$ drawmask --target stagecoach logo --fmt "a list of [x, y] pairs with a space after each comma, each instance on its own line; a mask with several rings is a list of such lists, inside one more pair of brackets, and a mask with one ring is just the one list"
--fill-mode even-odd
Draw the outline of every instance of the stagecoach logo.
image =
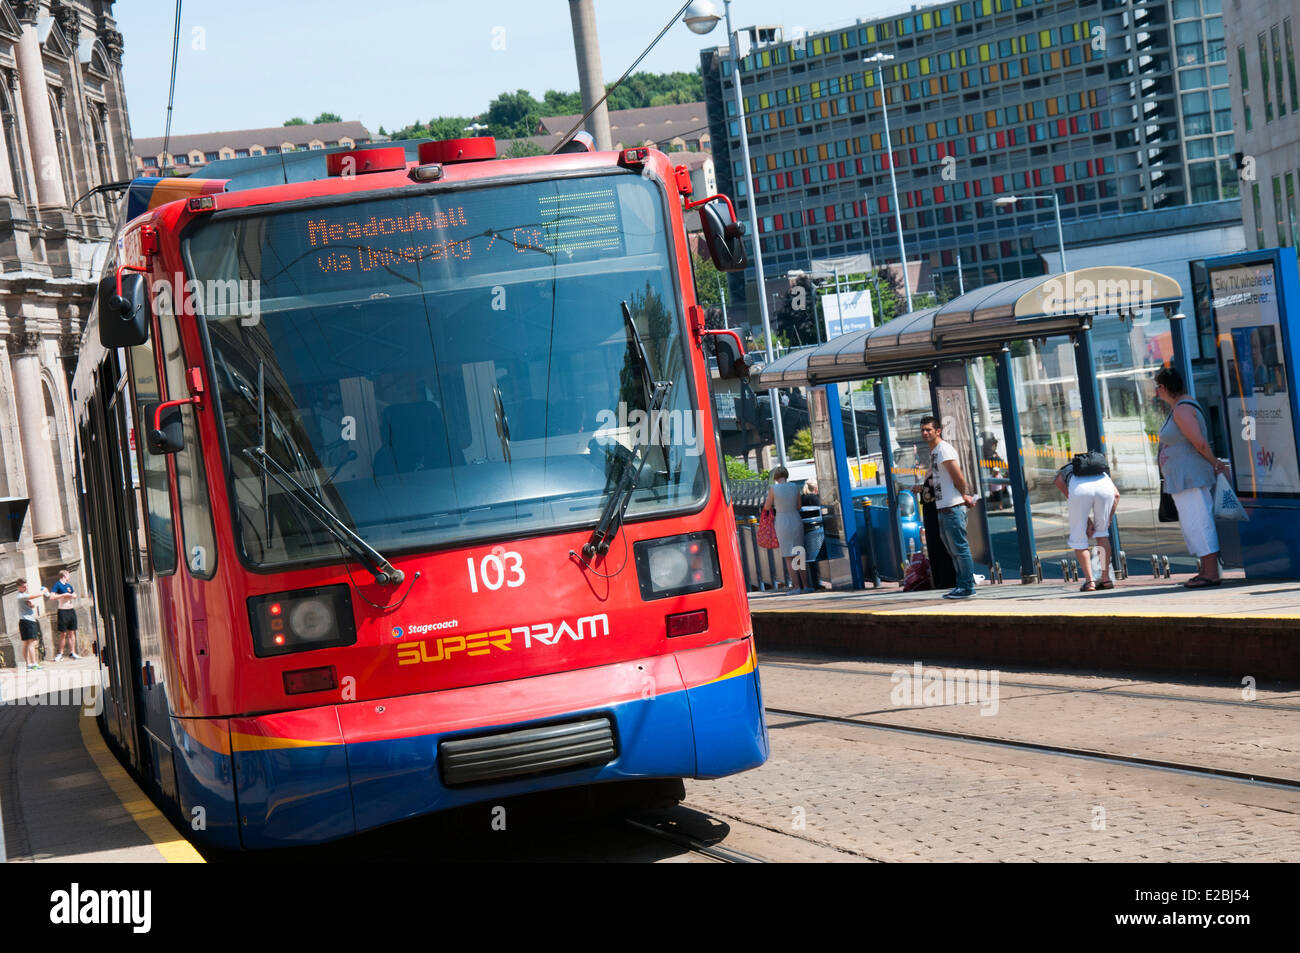
[[[535, 644], [553, 646], [565, 638], [576, 642], [609, 635], [608, 617], [603, 614], [577, 618], [573, 623], [565, 620], [490, 630], [473, 634], [444, 636], [440, 638], [405, 644], [398, 648], [398, 665], [451, 661], [459, 654], [470, 656], [500, 655], [520, 646], [530, 650]], [[410, 626], [406, 631], [412, 634], [448, 626], [443, 624]], [[400, 637], [401, 627], [394, 627], [394, 637]]]

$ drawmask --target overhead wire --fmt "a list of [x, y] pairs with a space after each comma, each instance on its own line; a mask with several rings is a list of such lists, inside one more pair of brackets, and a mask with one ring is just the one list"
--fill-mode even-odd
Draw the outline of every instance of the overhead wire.
[[170, 77], [169, 93], [165, 126], [164, 146], [160, 174], [165, 172], [170, 158], [169, 146], [174, 100], [175, 85], [178, 65], [179, 44], [182, 0], [177, 0], [176, 5], [173, 46]]

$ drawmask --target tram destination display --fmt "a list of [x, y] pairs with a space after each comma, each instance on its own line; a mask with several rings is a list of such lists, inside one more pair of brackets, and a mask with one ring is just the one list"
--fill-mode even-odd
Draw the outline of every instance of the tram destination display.
[[1297, 454], [1278, 307], [1277, 277], [1272, 263], [1255, 263], [1214, 269], [1209, 272], [1219, 365], [1228, 414], [1227, 429], [1233, 452], [1235, 491], [1240, 495], [1252, 497], [1300, 493], [1300, 469]]

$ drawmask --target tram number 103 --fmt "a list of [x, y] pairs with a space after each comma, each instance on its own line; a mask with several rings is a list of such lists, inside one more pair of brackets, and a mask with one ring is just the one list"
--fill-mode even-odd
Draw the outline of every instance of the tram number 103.
[[525, 583], [525, 574], [522, 567], [522, 557], [518, 552], [504, 551], [499, 553], [493, 553], [483, 556], [477, 567], [473, 557], [467, 558], [470, 587], [473, 593], [478, 593], [481, 585], [492, 592], [504, 587], [517, 588]]

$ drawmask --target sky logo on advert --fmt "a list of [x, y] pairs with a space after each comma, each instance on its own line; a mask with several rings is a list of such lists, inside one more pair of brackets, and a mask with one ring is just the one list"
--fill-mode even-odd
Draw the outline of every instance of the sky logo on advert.
[[1273, 451], [1259, 449], [1256, 454], [1257, 466], [1266, 471], [1271, 471], [1274, 461], [1275, 455]]

